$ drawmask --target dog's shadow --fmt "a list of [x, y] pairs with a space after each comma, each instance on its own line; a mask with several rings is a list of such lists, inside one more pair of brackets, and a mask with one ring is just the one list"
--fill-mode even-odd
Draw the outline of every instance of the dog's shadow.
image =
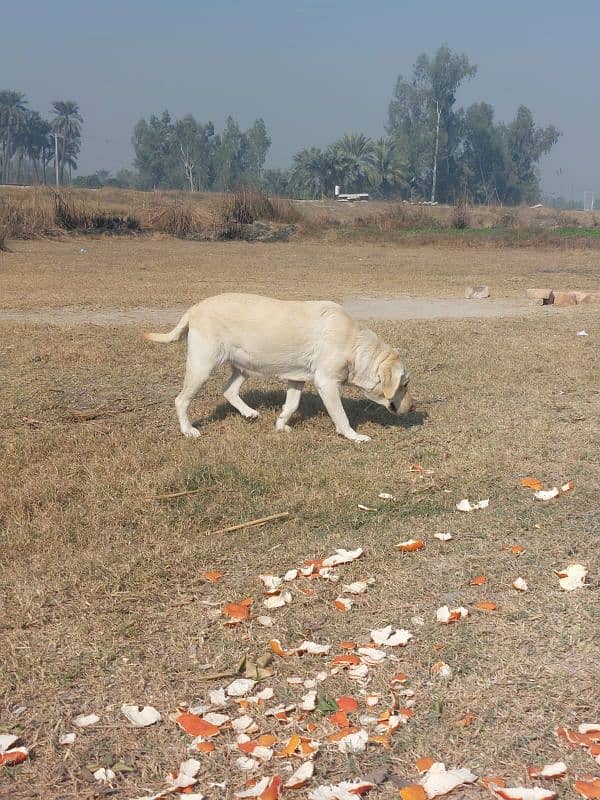
[[[383, 427], [396, 427], [406, 429], [423, 425], [428, 416], [427, 411], [415, 411], [399, 416], [391, 413], [383, 407], [366, 399], [359, 399], [345, 396], [342, 401], [351, 425], [355, 430], [360, 425], [367, 422], [375, 423]], [[255, 389], [243, 394], [243, 399], [250, 407], [260, 411], [273, 411], [279, 413], [285, 399], [285, 391]], [[305, 420], [327, 414], [320, 396], [313, 392], [303, 392], [299, 408], [292, 418], [291, 425], [299, 417]], [[222, 402], [205, 419], [205, 423], [222, 420], [239, 412], [226, 402]]]

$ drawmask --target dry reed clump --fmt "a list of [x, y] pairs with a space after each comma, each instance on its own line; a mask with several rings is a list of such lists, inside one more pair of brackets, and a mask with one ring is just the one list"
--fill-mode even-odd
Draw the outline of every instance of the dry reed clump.
[[157, 206], [149, 210], [144, 216], [144, 226], [151, 230], [184, 239], [194, 239], [201, 240], [215, 238], [215, 232], [218, 228], [218, 221], [215, 214], [209, 209], [182, 203], [176, 203], [163, 206]]
[[502, 209], [501, 213], [496, 216], [493, 222], [493, 227], [513, 229], [519, 226], [519, 215], [517, 209]]
[[52, 196], [54, 211], [54, 223], [59, 229], [71, 232], [80, 232], [84, 233], [97, 232], [135, 232], [140, 230], [140, 222], [135, 216], [128, 214], [120, 214], [100, 209], [93, 209], [78, 201], [71, 195], [67, 193], [54, 192]]
[[463, 230], [470, 227], [471, 223], [471, 216], [467, 204], [464, 200], [458, 200], [453, 204], [450, 215], [449, 220], [450, 227], [459, 230]]
[[69, 192], [61, 192], [43, 189], [38, 189], [22, 197], [15, 197], [10, 195], [0, 198], [0, 227], [4, 232], [4, 238], [30, 239], [42, 236], [57, 235], [64, 231], [81, 233], [126, 232], [137, 232], [140, 227], [139, 220], [131, 214], [91, 207], [83, 201], [79, 201]]
[[383, 232], [391, 232], [397, 230], [405, 230], [419, 228], [429, 228], [438, 226], [438, 220], [432, 213], [430, 208], [422, 206], [414, 206], [398, 203], [391, 207], [388, 211], [383, 214], [369, 217], [367, 223], [374, 221], [377, 229]]
[[301, 216], [294, 204], [288, 200], [269, 195], [262, 190], [251, 187], [239, 189], [224, 196], [220, 207], [224, 228], [230, 228], [233, 233], [241, 226], [250, 225], [257, 221], [265, 222], [294, 223], [298, 222]]
[[173, 203], [167, 198], [162, 197], [160, 204], [154, 206], [144, 217], [144, 223], [149, 229], [184, 239], [211, 240], [221, 240], [254, 238], [249, 228], [258, 222], [295, 223], [300, 219], [300, 214], [290, 201], [270, 196], [260, 190], [244, 188], [224, 195], [214, 203], [207, 205], [202, 205], [191, 198]]
[[49, 195], [45, 192], [36, 192], [21, 198], [16, 198], [10, 195], [0, 198], [0, 228], [4, 234], [4, 238], [28, 239], [51, 234], [55, 227]]

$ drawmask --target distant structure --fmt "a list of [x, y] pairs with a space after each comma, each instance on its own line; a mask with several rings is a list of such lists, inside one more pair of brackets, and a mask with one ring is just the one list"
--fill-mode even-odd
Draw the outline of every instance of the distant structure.
[[340, 193], [340, 186], [336, 185], [334, 189], [335, 197], [336, 201], [344, 202], [348, 202], [365, 201], [369, 200], [369, 193]]
[[583, 203], [584, 211], [594, 211], [595, 193], [592, 191], [584, 191], [583, 198]]

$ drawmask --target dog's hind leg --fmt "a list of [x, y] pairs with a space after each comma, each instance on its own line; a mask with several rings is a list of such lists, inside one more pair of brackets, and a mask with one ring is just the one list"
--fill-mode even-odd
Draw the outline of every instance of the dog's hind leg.
[[276, 430], [290, 432], [292, 428], [287, 424], [292, 415], [295, 413], [299, 406], [302, 391], [305, 383], [301, 381], [293, 381], [289, 380], [286, 399], [281, 412], [276, 422]]
[[193, 330], [188, 333], [188, 347], [185, 378], [182, 390], [174, 401], [181, 431], [185, 437], [197, 438], [201, 435], [199, 430], [192, 425], [188, 415], [188, 410], [191, 402], [197, 393], [202, 387], [209, 377], [218, 360], [213, 348], [203, 341]]
[[226, 383], [224, 389], [223, 394], [227, 401], [243, 415], [246, 419], [257, 418], [260, 416], [259, 412], [251, 408], [243, 401], [239, 395], [240, 389], [247, 377], [235, 367], [233, 367], [231, 376]]

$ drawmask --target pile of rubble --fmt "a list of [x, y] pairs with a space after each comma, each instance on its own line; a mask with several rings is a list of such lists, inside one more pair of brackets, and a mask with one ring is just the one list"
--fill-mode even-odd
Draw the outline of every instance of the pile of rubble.
[[526, 289], [526, 295], [537, 305], [549, 305], [566, 306], [577, 305], [600, 304], [600, 290], [594, 291], [557, 291], [543, 288], [545, 289]]

